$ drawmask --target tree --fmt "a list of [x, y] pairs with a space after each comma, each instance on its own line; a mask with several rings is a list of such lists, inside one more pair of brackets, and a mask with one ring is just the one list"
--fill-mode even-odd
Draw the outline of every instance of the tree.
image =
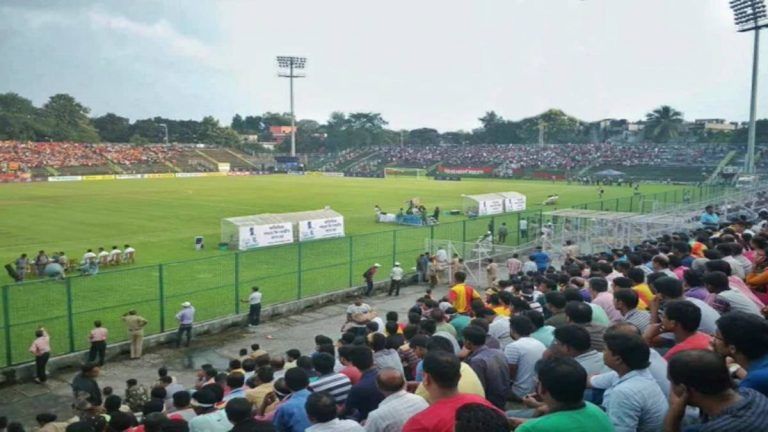
[[678, 137], [679, 130], [683, 122], [683, 113], [667, 105], [663, 105], [649, 113], [646, 116], [645, 137], [657, 143], [665, 143]]
[[[764, 143], [768, 142], [768, 119], [760, 119], [756, 121], [756, 143]], [[748, 139], [748, 133], [749, 127], [746, 125], [733, 132], [731, 139], [732, 143], [746, 146]]]
[[51, 129], [49, 134], [53, 140], [64, 141], [91, 142], [99, 142], [99, 135], [88, 117], [89, 109], [81, 104], [73, 97], [67, 94], [58, 94], [50, 97], [49, 101], [43, 106], [43, 115], [49, 120]]
[[42, 115], [41, 111], [33, 105], [31, 101], [22, 97], [15, 93], [0, 94], [0, 139], [14, 140], [46, 140], [48, 137], [49, 125]]
[[409, 145], [435, 145], [439, 144], [441, 138], [439, 133], [437, 130], [430, 128], [420, 128], [409, 131], [407, 136], [406, 143]]
[[130, 120], [112, 113], [108, 113], [104, 115], [93, 119], [93, 124], [100, 136], [102, 141], [117, 143], [121, 143], [129, 141], [131, 134]]

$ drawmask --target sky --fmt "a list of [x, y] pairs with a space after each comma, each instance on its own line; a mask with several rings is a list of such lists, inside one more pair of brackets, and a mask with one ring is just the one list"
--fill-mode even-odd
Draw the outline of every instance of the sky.
[[[740, 121], [748, 120], [753, 36], [736, 31], [727, 0], [391, 0], [384, 2], [341, 0], [191, 0], [162, 1], [2, 0], [0, 8], [0, 92], [16, 92], [40, 105], [55, 93], [69, 93], [91, 109], [94, 116], [112, 112], [134, 119], [158, 116], [180, 119], [198, 119], [211, 114], [227, 125], [235, 113], [246, 115], [289, 110], [288, 80], [277, 77], [276, 55], [307, 56], [306, 78], [296, 80], [296, 117], [325, 121], [333, 111], [368, 111], [381, 113], [393, 129], [432, 127], [443, 131], [476, 128], [483, 113], [492, 109], [505, 118], [519, 120], [555, 107], [589, 122], [606, 118], [641, 119], [652, 109], [666, 103], [685, 113], [685, 119], [716, 118]], [[768, 95], [768, 43], [762, 36], [760, 80], [764, 95]], [[768, 97], [758, 97], [758, 118], [768, 117]]]

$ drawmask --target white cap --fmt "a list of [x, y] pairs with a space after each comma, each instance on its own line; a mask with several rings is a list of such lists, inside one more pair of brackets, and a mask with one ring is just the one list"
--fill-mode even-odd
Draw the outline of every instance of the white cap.
[[190, 302], [188, 301], [186, 301], [181, 304], [182, 307], [190, 307], [192, 306]]
[[399, 262], [395, 262], [394, 265], [395, 266], [400, 266], [400, 263]]
[[375, 262], [374, 267], [380, 267], [382, 266], [378, 263], [376, 263]]

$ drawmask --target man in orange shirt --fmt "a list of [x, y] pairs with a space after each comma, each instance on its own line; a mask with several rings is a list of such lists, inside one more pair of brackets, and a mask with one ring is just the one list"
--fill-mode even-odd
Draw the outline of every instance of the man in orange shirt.
[[480, 299], [480, 295], [470, 286], [465, 283], [466, 279], [466, 273], [459, 271], [454, 274], [454, 279], [457, 283], [449, 290], [448, 297], [449, 301], [459, 314], [466, 314], [469, 312], [472, 300], [476, 299]]

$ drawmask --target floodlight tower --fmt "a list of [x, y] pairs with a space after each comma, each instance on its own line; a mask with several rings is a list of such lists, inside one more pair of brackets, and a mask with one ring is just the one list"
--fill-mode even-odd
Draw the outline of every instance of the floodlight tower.
[[295, 124], [294, 101], [294, 88], [293, 79], [306, 77], [306, 73], [299, 71], [305, 69], [306, 63], [306, 57], [286, 56], [278, 56], [277, 59], [279, 69], [278, 74], [279, 77], [289, 78], [290, 86], [290, 101], [291, 123], [291, 156], [295, 156]]
[[163, 123], [161, 123], [157, 126], [160, 126], [164, 131], [164, 144], [167, 145], [168, 145], [169, 141], [168, 129], [167, 124]]
[[739, 32], [743, 32], [754, 31], [753, 61], [752, 72], [751, 95], [749, 127], [748, 136], [748, 145], [744, 168], [745, 173], [750, 174], [754, 174], [755, 170], [755, 150], [756, 128], [755, 120], [756, 114], [757, 83], [758, 77], [759, 39], [760, 29], [768, 27], [768, 15], [766, 11], [766, 7], [765, 0], [730, 0], [730, 6], [734, 14], [734, 20]]

